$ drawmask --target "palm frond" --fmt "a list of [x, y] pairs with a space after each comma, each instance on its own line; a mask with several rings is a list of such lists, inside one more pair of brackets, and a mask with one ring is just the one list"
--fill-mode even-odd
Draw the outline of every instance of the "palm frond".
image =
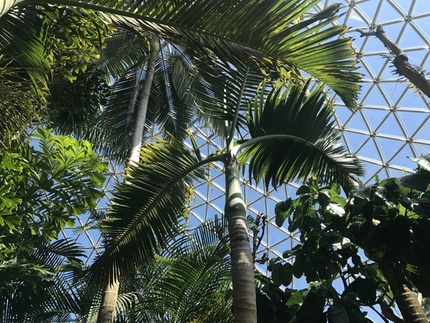
[[157, 61], [149, 105], [149, 111], [152, 115], [152, 119], [160, 126], [164, 133], [168, 133], [181, 140], [185, 138], [187, 134], [187, 129], [194, 119], [195, 105], [192, 99], [192, 90], [189, 83], [194, 81], [186, 69], [189, 63], [185, 54], [166, 49], [161, 51], [161, 58]]
[[114, 84], [111, 93], [107, 99], [108, 101], [99, 120], [98, 131], [92, 133], [92, 137], [91, 141], [104, 151], [106, 155], [125, 160], [129, 154], [131, 146], [131, 140], [134, 130], [136, 115], [139, 103], [140, 94], [142, 90], [141, 78], [140, 75], [143, 72], [139, 69], [135, 69], [130, 71], [121, 79]]
[[42, 22], [43, 13], [36, 7], [32, 7], [25, 11], [14, 8], [0, 18], [0, 53], [4, 55], [6, 59], [12, 59], [13, 63], [11, 66], [19, 70], [22, 76], [27, 75], [33, 82], [33, 90], [40, 94], [40, 91], [46, 86], [47, 78], [46, 70], [49, 65], [44, 53], [44, 47], [38, 31]]
[[62, 239], [51, 242], [36, 238], [35, 245], [35, 251], [28, 254], [28, 261], [23, 260], [23, 253], [19, 262], [3, 262], [0, 269], [2, 276], [2, 281], [10, 281], [7, 288], [2, 288], [3, 291], [0, 296], [0, 300], [4, 306], [0, 307], [0, 317], [3, 322], [31, 322], [47, 320], [72, 313], [76, 314], [80, 313], [80, 297], [74, 285], [77, 275], [82, 269], [82, 261], [76, 257], [83, 257], [82, 249], [72, 241]]
[[38, 118], [38, 112], [36, 107], [40, 106], [45, 95], [47, 77], [45, 73], [48, 63], [44, 56], [44, 50], [42, 42], [36, 30], [41, 23], [41, 18], [37, 15], [41, 12], [35, 8], [22, 12], [15, 8], [0, 18], [0, 109], [1, 113], [0, 120], [0, 138], [3, 148], [11, 144], [11, 140], [15, 137], [19, 137], [28, 127], [31, 122]]
[[172, 138], [172, 144], [158, 138], [156, 141], [145, 145], [141, 153], [141, 162], [136, 167], [132, 167], [125, 183], [121, 184], [116, 190], [112, 206], [107, 218], [102, 224], [106, 247], [105, 252], [95, 261], [90, 270], [90, 278], [97, 283], [101, 280], [110, 280], [119, 274], [123, 275], [135, 271], [153, 258], [158, 247], [165, 245], [167, 238], [175, 232], [181, 215], [185, 213], [191, 196], [189, 184], [195, 179], [202, 175], [198, 169], [197, 159], [177, 141]]
[[276, 61], [288, 67], [296, 67], [319, 79], [336, 92], [350, 109], [356, 107], [356, 96], [359, 89], [357, 82], [361, 76], [356, 71], [356, 61], [349, 37], [338, 37], [347, 30], [344, 26], [334, 24], [340, 5], [332, 5], [314, 14], [309, 13], [319, 2], [319, 0], [272, 1], [216, 0], [201, 2], [191, 0], [175, 1], [149, 1], [137, 2], [133, 1], [121, 2], [110, 0], [91, 0], [90, 3], [97, 9], [133, 18], [140, 27], [157, 35], [162, 39], [214, 55], [226, 63], [232, 57], [240, 58], [243, 62], [255, 58], [259, 60]]
[[[226, 235], [222, 234], [220, 236], [220, 231], [225, 233], [226, 229], [222, 224], [217, 221], [208, 221], [191, 230], [186, 230], [170, 241], [168, 245], [161, 254], [163, 257], [170, 258], [176, 258], [191, 254], [198, 253], [202, 251], [211, 252], [222, 257], [226, 257], [229, 251], [226, 239]], [[211, 250], [212, 246], [216, 246], [217, 248]]]
[[[169, 137], [171, 135], [179, 139], [184, 139], [187, 134], [187, 127], [199, 118], [204, 123], [208, 122], [221, 133], [225, 133], [225, 120], [232, 120], [231, 106], [235, 106], [238, 89], [244, 81], [243, 72], [224, 68], [221, 62], [214, 62], [217, 70], [208, 68], [207, 61], [203, 62], [197, 61], [184, 50], [168, 46], [161, 51], [156, 63], [155, 72], [146, 119], [146, 130], [150, 129], [155, 126]], [[91, 140], [95, 145], [101, 147], [108, 155], [125, 159], [128, 155], [131, 137], [134, 130], [135, 116], [139, 102], [142, 86], [142, 81], [145, 71], [139, 67], [131, 70], [114, 84], [106, 105], [99, 121], [98, 127], [93, 128]], [[254, 70], [253, 77], [249, 77], [247, 82], [249, 94], [246, 99], [252, 98], [262, 79], [258, 70]], [[245, 99], [242, 103], [243, 111], [248, 106]], [[240, 124], [245, 125], [245, 119], [240, 116]], [[219, 72], [223, 75], [214, 75]]]
[[31, 81], [21, 76], [18, 70], [4, 62], [0, 55], [0, 142], [3, 149], [11, 146], [14, 138], [19, 138], [25, 131], [33, 120], [38, 114], [36, 107], [39, 102], [35, 94], [31, 89], [33, 85]]
[[100, 68], [106, 70], [106, 75], [110, 78], [105, 81], [112, 81], [112, 79], [117, 80], [123, 78], [127, 73], [127, 72], [145, 64], [148, 57], [148, 43], [138, 30], [127, 30], [123, 28], [118, 28], [114, 34], [106, 39], [106, 47], [101, 52], [101, 58], [98, 63]]
[[225, 122], [233, 120], [237, 106], [241, 112], [238, 116], [237, 125], [238, 130], [246, 128], [246, 120], [242, 112], [247, 112], [248, 102], [254, 98], [258, 90], [264, 89], [264, 83], [267, 78], [256, 65], [250, 68], [243, 63], [237, 61], [234, 69], [227, 63], [216, 61], [209, 62], [202, 59], [197, 61], [196, 76], [202, 79], [204, 84], [209, 84], [204, 88], [197, 87], [194, 92], [199, 103], [198, 108], [199, 112], [198, 116], [200, 121], [205, 124], [209, 124], [218, 135], [225, 137], [229, 135], [228, 129], [226, 129]]
[[244, 150], [238, 158], [245, 163], [249, 158], [249, 173], [257, 182], [264, 178], [266, 186], [271, 182], [274, 187], [291, 181], [295, 179], [303, 179], [314, 173], [323, 181], [327, 182], [335, 178], [343, 181], [351, 174], [362, 175], [363, 167], [357, 158], [346, 154], [345, 148], [339, 143], [340, 137], [333, 125], [332, 112], [332, 105], [326, 102], [326, 96], [321, 85], [308, 92], [309, 82], [304, 86], [291, 85], [285, 89], [274, 90], [266, 100], [257, 97], [253, 104], [250, 104], [248, 119], [249, 128], [252, 139], [243, 144]]
[[156, 258], [155, 262], [148, 265], [131, 281], [125, 281], [121, 287], [129, 291], [119, 295], [120, 303], [118, 309], [124, 322], [134, 319], [138, 321], [158, 321], [157, 318], [164, 317], [174, 322], [230, 322], [232, 315], [230, 308], [231, 296], [227, 296], [230, 288], [229, 266], [229, 246], [227, 238], [219, 240], [216, 231], [218, 226], [213, 222], [209, 222], [191, 230], [186, 230], [169, 242], [161, 256]]

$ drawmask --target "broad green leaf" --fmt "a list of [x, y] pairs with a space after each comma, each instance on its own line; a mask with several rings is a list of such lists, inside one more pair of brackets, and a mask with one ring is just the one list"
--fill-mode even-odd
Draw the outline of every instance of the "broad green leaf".
[[289, 297], [287, 302], [286, 305], [290, 306], [299, 304], [303, 303], [303, 298], [304, 300], [303, 293], [304, 292], [299, 291], [294, 293]]
[[346, 293], [351, 292], [356, 293], [357, 296], [364, 304], [371, 305], [375, 304], [376, 300], [376, 287], [374, 283], [369, 279], [358, 277], [350, 284], [349, 284], [344, 293]]
[[282, 226], [286, 218], [290, 215], [292, 211], [291, 207], [292, 203], [292, 199], [288, 198], [287, 200], [279, 202], [275, 205], [275, 215], [276, 217], [275, 221], [277, 226], [280, 227]]
[[346, 311], [344, 307], [343, 306], [335, 305], [331, 305], [328, 311], [328, 319], [329, 323], [348, 323], [350, 322]]
[[273, 265], [271, 269], [272, 273], [272, 279], [275, 284], [279, 286], [282, 285], [287, 286], [291, 283], [292, 279], [292, 265], [289, 263], [277, 263]]
[[310, 186], [305, 185], [301, 185], [303, 186], [300, 186], [298, 190], [296, 191], [296, 195], [301, 195], [310, 193], [311, 191], [309, 187]]

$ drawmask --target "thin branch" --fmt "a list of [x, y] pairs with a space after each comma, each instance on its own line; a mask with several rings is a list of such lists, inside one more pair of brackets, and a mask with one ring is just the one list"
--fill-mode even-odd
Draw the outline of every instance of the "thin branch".
[[[253, 247], [252, 254], [254, 262], [255, 263], [259, 262], [257, 263], [263, 264], [269, 260], [269, 259], [266, 253], [263, 253], [262, 257], [260, 258], [256, 258], [256, 254], [260, 246], [265, 233], [265, 229], [267, 222], [267, 215], [263, 215], [259, 213], [256, 218], [254, 222], [254, 226], [250, 229], [253, 231]], [[261, 230], [261, 233], [259, 237], [257, 233], [260, 233]]]
[[[387, 318], [391, 321], [395, 322], [396, 323], [404, 323], [405, 321], [401, 318], [396, 315], [395, 314], [390, 305], [381, 297], [377, 299], [377, 303], [381, 306], [381, 312], [383, 316], [383, 317]], [[376, 313], [380, 313], [375, 309], [374, 309]], [[374, 308], [372, 307], [371, 307], [372, 309]]]
[[425, 78], [425, 76], [412, 66], [408, 61], [408, 57], [400, 47], [389, 38], [387, 37], [385, 32], [382, 26], [378, 25], [375, 31], [364, 32], [364, 31], [360, 29], [356, 30], [361, 33], [361, 37], [366, 36], [376, 36], [390, 51], [395, 57], [393, 63], [396, 69], [395, 72], [396, 73], [407, 78], [410, 82], [420, 90], [427, 96], [430, 97], [430, 81]]
[[376, 306], [370, 305], [368, 306], [385, 322], [383, 323], [389, 323], [389, 320], [374, 307]]

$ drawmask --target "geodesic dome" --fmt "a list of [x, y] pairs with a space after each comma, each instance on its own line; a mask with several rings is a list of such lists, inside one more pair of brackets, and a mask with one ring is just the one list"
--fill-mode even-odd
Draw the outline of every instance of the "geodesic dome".
[[[386, 35], [404, 51], [410, 62], [425, 75], [425, 70], [430, 64], [430, 8], [427, 0], [342, 0], [342, 15], [337, 22], [349, 27], [348, 35], [354, 38], [353, 44], [359, 60], [360, 72], [364, 74], [359, 102], [360, 109], [355, 113], [346, 108], [342, 102], [336, 99], [335, 118], [342, 135], [343, 141], [350, 153], [357, 155], [363, 162], [367, 172], [363, 179], [364, 184], [373, 183], [376, 178], [396, 177], [412, 170], [416, 165], [407, 157], [416, 157], [430, 152], [430, 141], [428, 137], [430, 126], [430, 107], [429, 98], [416, 90], [407, 79], [396, 74], [392, 62], [393, 56], [380, 40], [371, 35], [363, 35], [363, 31], [373, 33], [378, 25], [383, 26]], [[254, 217], [259, 214], [268, 215], [268, 221], [266, 230], [259, 254], [267, 253], [268, 257], [280, 256], [284, 250], [290, 249], [294, 244], [295, 236], [283, 227], [279, 229], [274, 222], [274, 205], [293, 193], [298, 184], [293, 183], [277, 190], [266, 190], [261, 186], [257, 186], [243, 178], [244, 190], [244, 197], [247, 203], [249, 214]], [[196, 197], [192, 205], [189, 225], [193, 227], [206, 220], [222, 216], [224, 201], [224, 175], [220, 172], [222, 165], [216, 165], [206, 173], [208, 182], [197, 183], [195, 190]], [[221, 148], [210, 129], [199, 126], [193, 129], [202, 154], [208, 155]], [[100, 237], [96, 229], [75, 231], [64, 235], [74, 235], [80, 243], [88, 248], [89, 260], [97, 253], [100, 247]], [[106, 191], [110, 190], [118, 180], [122, 168], [112, 164], [111, 172], [107, 174]], [[324, 0], [314, 10], [319, 10], [337, 1]], [[82, 229], [88, 226], [87, 219], [81, 218]], [[107, 206], [105, 201], [101, 206], [101, 210]]]

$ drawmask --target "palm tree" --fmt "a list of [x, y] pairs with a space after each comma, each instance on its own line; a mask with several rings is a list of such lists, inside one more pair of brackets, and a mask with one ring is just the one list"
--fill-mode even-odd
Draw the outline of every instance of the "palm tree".
[[228, 237], [219, 237], [215, 230], [220, 226], [215, 221], [203, 224], [192, 230], [186, 229], [168, 243], [168, 247], [157, 257], [156, 261], [146, 266], [135, 275], [122, 281], [118, 301], [119, 322], [149, 322], [162, 321], [163, 316], [168, 322], [232, 322], [231, 301], [231, 285]]
[[[255, 2], [243, 1], [238, 5], [237, 1], [213, 1], [204, 3], [193, 1], [172, 2], [148, 1], [126, 4], [115, 1], [103, 1], [95, 0], [84, 2], [69, 1], [65, 0], [62, 4], [74, 5], [120, 15], [133, 22], [137, 22], [140, 28], [165, 41], [173, 42], [189, 49], [194, 53], [202, 53], [219, 61], [225, 62], [231, 69], [230, 73], [242, 66], [234, 67], [238, 61], [255, 67], [255, 61], [264, 69], [271, 71], [277, 68], [287, 79], [292, 75], [300, 81], [299, 68], [323, 82], [337, 93], [349, 107], [354, 108], [356, 104], [355, 100], [358, 89], [356, 82], [360, 77], [355, 71], [355, 61], [350, 46], [350, 40], [346, 38], [335, 38], [345, 30], [343, 26], [331, 26], [331, 22], [335, 20], [338, 6], [334, 5], [306, 19], [302, 17], [319, 1], [311, 0], [289, 1], [259, 1]], [[229, 128], [228, 145], [233, 143], [233, 133], [236, 126], [243, 121], [239, 113], [242, 102], [238, 100], [238, 105], [229, 105], [222, 111], [227, 113], [216, 115], [223, 123], [226, 117], [235, 124]], [[52, 1], [41, 0], [37, 1], [15, 1], [12, 3], [21, 5], [51, 3]], [[232, 154], [228, 169], [234, 172], [227, 177], [234, 180], [236, 166]], [[5, 4], [1, 14], [11, 8]], [[214, 127], [223, 130], [222, 122]]]
[[[263, 180], [268, 185], [278, 186], [295, 178], [303, 179], [314, 172], [326, 182], [336, 179], [344, 181], [352, 174], [360, 174], [362, 169], [357, 159], [345, 155], [342, 147], [337, 143], [338, 138], [331, 119], [332, 106], [326, 103], [321, 85], [310, 91], [308, 83], [303, 86], [291, 85], [284, 89], [275, 90], [264, 100], [258, 95], [250, 105], [245, 124], [238, 123], [237, 112], [235, 118], [229, 122], [226, 140], [228, 144], [226, 150], [205, 158], [188, 150], [178, 141], [159, 141], [146, 144], [141, 153], [142, 161], [132, 168], [127, 179], [129, 183], [118, 188], [119, 193], [112, 206], [111, 219], [104, 223], [104, 230], [109, 239], [106, 243], [106, 250], [95, 262], [90, 271], [93, 282], [104, 279], [114, 279], [118, 274], [125, 275], [134, 272], [152, 256], [148, 253], [157, 249], [161, 240], [156, 240], [151, 237], [162, 235], [178, 221], [178, 215], [184, 212], [192, 179], [199, 176], [198, 171], [205, 165], [215, 162], [221, 162], [225, 164], [226, 194], [225, 214], [228, 223], [231, 248], [234, 314], [236, 322], [256, 322], [254, 266], [248, 239], [245, 202], [242, 197], [239, 176], [239, 167], [249, 160], [249, 170], [251, 177], [258, 181]], [[234, 145], [235, 128], [245, 126], [251, 136], [240, 140], [240, 145]], [[238, 94], [238, 103], [244, 95], [244, 85], [241, 92], [231, 94], [232, 98]], [[148, 233], [149, 227], [146, 222], [158, 219], [152, 223], [153, 234]], [[236, 104], [235, 111], [240, 111], [240, 104]], [[153, 248], [142, 248], [147, 243]], [[247, 82], [242, 78], [238, 83]]]
[[[94, 112], [100, 109], [98, 96], [106, 87], [101, 83], [99, 73], [83, 73], [98, 57], [96, 49], [110, 30], [105, 24], [107, 20], [99, 14], [84, 10], [77, 11], [70, 8], [37, 7], [33, 6], [25, 10], [14, 9], [0, 19], [0, 62], [2, 94], [0, 101], [0, 106], [2, 113], [0, 120], [0, 127], [2, 142], [6, 147], [11, 138], [23, 135], [33, 124], [42, 122], [46, 124], [47, 116], [51, 124], [61, 130], [63, 125], [56, 122], [58, 111], [57, 106], [64, 104], [69, 110], [69, 115], [78, 115], [80, 123], [86, 123], [94, 117]], [[82, 126], [74, 128], [76, 122], [69, 127], [74, 130], [66, 133], [79, 134]], [[92, 110], [85, 114], [76, 110], [77, 106]], [[79, 30], [81, 34], [74, 37], [67, 37]], [[69, 103], [74, 100], [75, 106]], [[70, 123], [70, 118], [65, 119]], [[76, 82], [70, 82], [76, 78]]]
[[[315, 0], [297, 0], [286, 3], [280, 0], [269, 3], [265, 0], [255, 2], [226, 0], [213, 0], [204, 4], [190, 0], [176, 2], [145, 1], [122, 3], [112, 0], [90, 0], [83, 2], [68, 0], [57, 1], [49, 0], [11, 0], [5, 2], [0, 9], [0, 27], [11, 17], [20, 13], [19, 7], [26, 7], [25, 13], [31, 13], [35, 7], [29, 6], [39, 4], [66, 5], [95, 10], [124, 17], [137, 23], [141, 29], [156, 35], [162, 39], [194, 50], [214, 54], [219, 58], [228, 61], [232, 56], [247, 61], [251, 58], [265, 59], [266, 62], [283, 64], [290, 73], [299, 72], [294, 68], [298, 67], [323, 82], [337, 93], [344, 101], [346, 105], [352, 108], [356, 106], [355, 98], [358, 88], [359, 75], [355, 72], [355, 60], [351, 54], [350, 38], [334, 39], [346, 29], [342, 26], [329, 26], [335, 20], [339, 5], [333, 5], [316, 14], [303, 18], [319, 2]], [[11, 35], [18, 34], [23, 22], [19, 20], [7, 21]], [[16, 43], [16, 53], [29, 46], [23, 41]], [[39, 49], [36, 54], [42, 54]], [[317, 54], [319, 60], [314, 60]], [[315, 33], [319, 32], [317, 39]]]

